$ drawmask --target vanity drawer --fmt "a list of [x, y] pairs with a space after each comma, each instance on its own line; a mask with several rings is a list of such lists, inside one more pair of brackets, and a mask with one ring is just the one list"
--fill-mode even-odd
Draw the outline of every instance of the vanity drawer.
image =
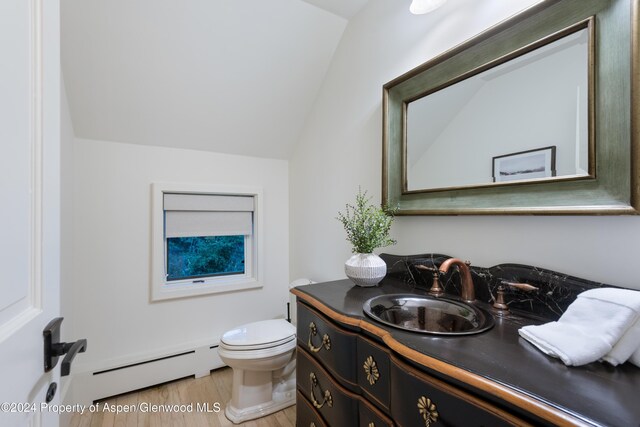
[[359, 427], [393, 427], [394, 425], [393, 421], [369, 403], [362, 399], [359, 404]]
[[396, 359], [392, 357], [391, 364], [391, 380], [394, 392], [391, 397], [391, 407], [392, 417], [398, 426], [406, 427], [424, 425], [438, 425], [468, 427], [477, 426], [490, 427], [513, 426], [531, 426], [527, 422], [467, 392], [447, 384]]
[[353, 391], [357, 390], [356, 370], [355, 366], [356, 356], [356, 334], [344, 330], [334, 325], [321, 314], [305, 305], [297, 303], [297, 333], [298, 345], [308, 351], [313, 358], [321, 362], [323, 366], [337, 378], [343, 380], [348, 388]]
[[301, 427], [327, 427], [326, 424], [315, 410], [312, 405], [298, 390], [296, 397], [296, 426]]
[[358, 425], [358, 396], [348, 391], [336, 383], [328, 373], [305, 351], [298, 348], [297, 357], [297, 368], [296, 377], [298, 390], [308, 400], [329, 426], [334, 427], [352, 427]]
[[388, 413], [390, 401], [390, 363], [388, 351], [379, 345], [366, 338], [359, 336], [357, 340], [357, 373], [358, 383], [364, 395], [382, 409]]

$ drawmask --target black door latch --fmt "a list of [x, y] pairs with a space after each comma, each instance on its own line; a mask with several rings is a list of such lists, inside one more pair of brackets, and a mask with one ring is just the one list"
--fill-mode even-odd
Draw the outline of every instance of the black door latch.
[[83, 339], [70, 343], [60, 343], [60, 329], [63, 317], [56, 317], [43, 329], [44, 347], [44, 371], [48, 372], [56, 366], [60, 356], [65, 355], [61, 367], [61, 376], [69, 376], [71, 363], [77, 354], [86, 351], [87, 345], [87, 340]]

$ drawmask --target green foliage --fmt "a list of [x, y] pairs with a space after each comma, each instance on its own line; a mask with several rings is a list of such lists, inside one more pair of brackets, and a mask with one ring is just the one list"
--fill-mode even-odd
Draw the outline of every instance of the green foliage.
[[369, 204], [370, 198], [365, 197], [367, 193], [359, 189], [356, 198], [356, 205], [346, 204], [346, 209], [345, 213], [339, 212], [337, 218], [342, 223], [347, 234], [347, 239], [352, 245], [352, 253], [372, 253], [374, 249], [395, 244], [395, 240], [389, 238], [389, 234], [395, 211], [387, 208], [382, 208]]
[[167, 279], [171, 280], [227, 274], [239, 274], [244, 273], [244, 235], [231, 236], [167, 238]]

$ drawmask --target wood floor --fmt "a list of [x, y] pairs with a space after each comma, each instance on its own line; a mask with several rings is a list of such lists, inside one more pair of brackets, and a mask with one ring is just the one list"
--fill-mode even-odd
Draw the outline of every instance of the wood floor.
[[[235, 426], [224, 416], [224, 408], [231, 396], [232, 370], [227, 367], [212, 372], [210, 376], [197, 379], [191, 378], [184, 379], [143, 390], [126, 394], [99, 402], [98, 411], [92, 413], [76, 414], [72, 417], [70, 427], [183, 427]], [[241, 424], [248, 427], [295, 427], [295, 405], [271, 415]], [[137, 410], [126, 413], [117, 413], [103, 410], [106, 404], [115, 410], [119, 404], [121, 408], [144, 408], [153, 405], [187, 405], [192, 404], [193, 410], [165, 413]], [[216, 403], [219, 405], [220, 411], [215, 413]]]

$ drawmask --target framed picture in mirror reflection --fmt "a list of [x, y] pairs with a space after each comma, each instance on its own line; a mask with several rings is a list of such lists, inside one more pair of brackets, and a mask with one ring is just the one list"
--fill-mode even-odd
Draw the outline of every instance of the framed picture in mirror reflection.
[[556, 146], [546, 146], [548, 147], [539, 148], [496, 156], [492, 158], [492, 170], [493, 182], [502, 182], [520, 180], [538, 179], [556, 176]]

